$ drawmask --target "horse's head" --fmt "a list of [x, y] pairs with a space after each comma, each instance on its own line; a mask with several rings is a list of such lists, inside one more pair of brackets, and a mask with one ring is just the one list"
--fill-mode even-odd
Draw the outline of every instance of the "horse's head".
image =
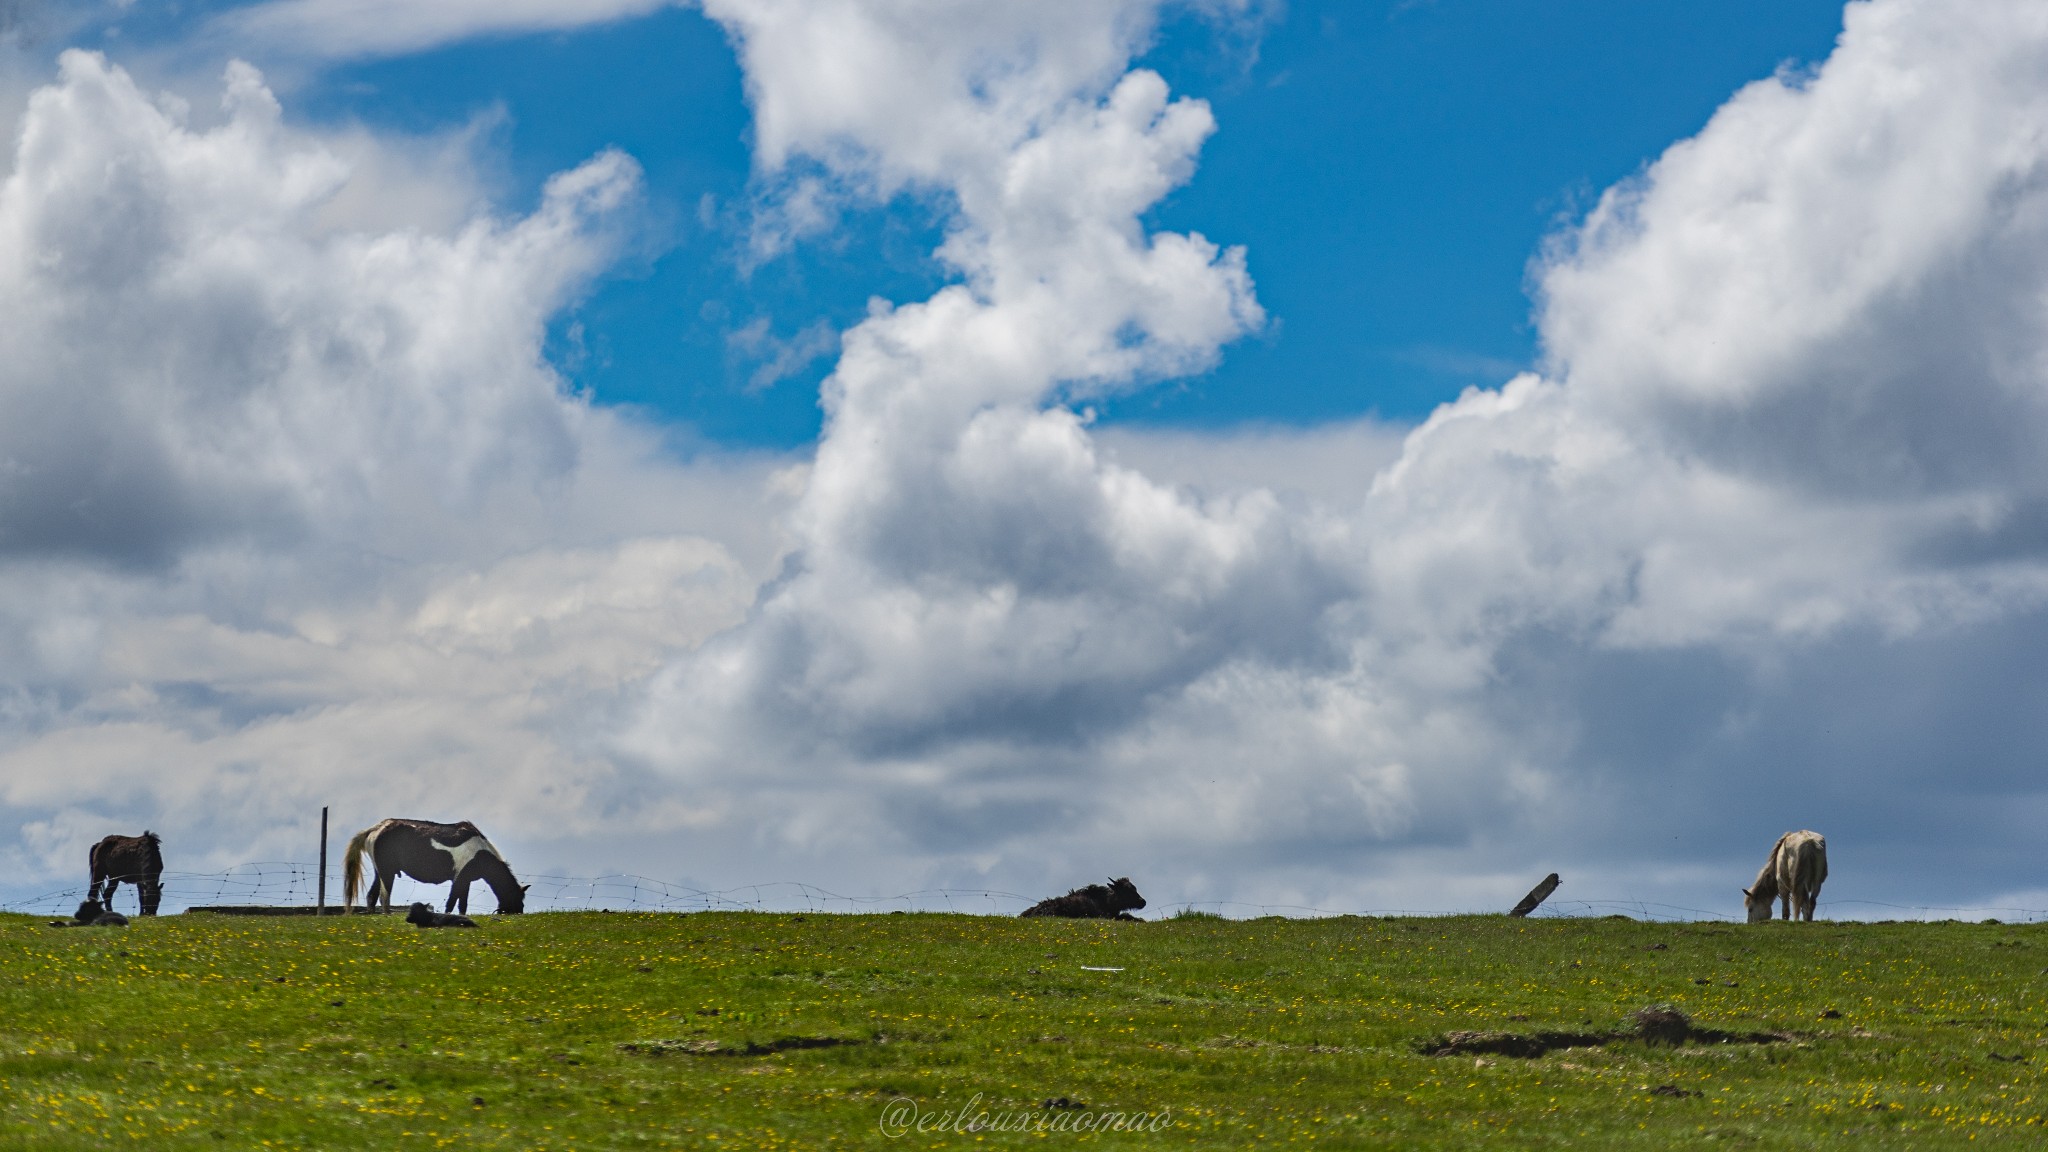
[[519, 914], [524, 912], [525, 895], [531, 885], [523, 885], [499, 893], [499, 902], [497, 910], [498, 914]]
[[74, 915], [74, 920], [83, 923], [90, 923], [107, 910], [105, 906], [96, 900], [88, 899], [80, 904]]
[[1754, 923], [1772, 920], [1774, 897], [1768, 894], [1759, 896], [1750, 889], [1743, 889], [1748, 923]]
[[1132, 881], [1127, 878], [1111, 878], [1110, 889], [1113, 907], [1119, 910], [1144, 909], [1146, 902], [1135, 887]]

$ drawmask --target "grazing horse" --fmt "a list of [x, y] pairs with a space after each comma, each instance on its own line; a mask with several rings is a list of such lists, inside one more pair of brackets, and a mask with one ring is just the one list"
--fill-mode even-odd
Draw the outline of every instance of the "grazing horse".
[[141, 836], [108, 835], [89, 850], [90, 888], [87, 899], [103, 903], [106, 910], [111, 912], [116, 889], [123, 882], [131, 884], [138, 890], [141, 916], [155, 916], [161, 899], [161, 876], [163, 869], [159, 836], [146, 830]]
[[501, 914], [522, 913], [526, 888], [520, 885], [498, 851], [472, 823], [444, 824], [397, 818], [383, 820], [353, 836], [344, 852], [344, 910], [349, 909], [362, 886], [362, 861], [367, 855], [375, 868], [365, 907], [373, 911], [380, 901], [389, 910], [392, 886], [400, 872], [428, 884], [454, 882], [444, 912], [466, 911], [469, 885], [480, 878], [492, 888]]
[[1094, 884], [1073, 890], [1063, 896], [1045, 899], [1019, 914], [1023, 917], [1099, 918], [1133, 920], [1127, 910], [1144, 908], [1146, 903], [1129, 878], [1115, 878], [1108, 885]]
[[1781, 901], [1784, 919], [1813, 920], [1819, 890], [1828, 875], [1825, 837], [1811, 831], [1786, 832], [1775, 844], [1766, 863], [1751, 887], [1743, 890], [1748, 921], [1752, 923], [1771, 920], [1773, 900]]

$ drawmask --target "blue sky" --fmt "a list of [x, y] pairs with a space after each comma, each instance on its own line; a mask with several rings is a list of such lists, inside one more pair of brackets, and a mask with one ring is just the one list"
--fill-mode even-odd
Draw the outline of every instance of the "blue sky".
[[[1517, 2], [1510, 0], [1324, 4], [1296, 0], [1257, 20], [1175, 12], [1139, 63], [1160, 70], [1176, 92], [1209, 100], [1221, 125], [1194, 180], [1150, 214], [1155, 225], [1245, 246], [1271, 327], [1231, 348], [1215, 371], [1101, 405], [1107, 419], [1204, 426], [1252, 422], [1306, 424], [1368, 413], [1413, 422], [1469, 385], [1494, 387], [1537, 355], [1525, 271], [1546, 236], [1705, 119], [1740, 85], [1824, 58], [1840, 28], [1839, 5], [1822, 0], [1741, 0], [1735, 3]], [[770, 385], [756, 379], [769, 352], [732, 344], [733, 333], [764, 320], [770, 335], [787, 341], [822, 321], [840, 330], [861, 318], [870, 295], [899, 301], [928, 295], [942, 274], [930, 260], [942, 206], [909, 198], [848, 214], [841, 231], [756, 267], [742, 268], [751, 163], [741, 75], [725, 33], [697, 10], [674, 8], [591, 28], [480, 39], [398, 58], [346, 63], [309, 75], [289, 112], [310, 122], [361, 122], [389, 132], [434, 133], [500, 114], [487, 138], [506, 210], [530, 209], [545, 178], [607, 147], [621, 147], [644, 165], [653, 212], [647, 226], [658, 256], [606, 281], [554, 327], [554, 357], [567, 376], [603, 401], [644, 405], [720, 443], [791, 448], [817, 436], [816, 388], [833, 359], [816, 354]], [[151, 29], [173, 40], [190, 30], [187, 19]]]
[[1552, 870], [1571, 896], [1725, 913], [1780, 832], [1816, 828], [1839, 863], [1822, 909], [2048, 908], [2040, 657], [2048, 605], [2048, 11], [2035, 0], [1262, 4], [1249, 0], [268, 0], [240, 5], [48, 0], [1, 7], [0, 365], [0, 873], [54, 891], [100, 835], [154, 827], [183, 871], [303, 856], [312, 817], [474, 819], [524, 868], [562, 877], [628, 872], [709, 887], [799, 880], [865, 896], [944, 887], [1040, 894], [1105, 874], [1134, 876], [1156, 907], [1220, 901], [1358, 910], [1502, 908]]

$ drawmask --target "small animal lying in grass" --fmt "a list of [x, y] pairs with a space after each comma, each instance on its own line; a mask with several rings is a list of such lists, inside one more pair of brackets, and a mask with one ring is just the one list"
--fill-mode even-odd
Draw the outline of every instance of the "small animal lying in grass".
[[410, 907], [406, 921], [423, 928], [456, 927], [476, 927], [476, 922], [464, 915], [434, 912], [423, 902], [413, 902]]
[[77, 909], [71, 921], [50, 921], [48, 926], [61, 928], [94, 926], [103, 927], [128, 926], [128, 918], [107, 908], [96, 900], [87, 898]]
[[1093, 884], [1074, 890], [1063, 896], [1048, 898], [1019, 914], [1023, 917], [1103, 918], [1108, 919], [1136, 920], [1127, 910], [1144, 908], [1147, 904], [1128, 877], [1110, 880], [1109, 885]]

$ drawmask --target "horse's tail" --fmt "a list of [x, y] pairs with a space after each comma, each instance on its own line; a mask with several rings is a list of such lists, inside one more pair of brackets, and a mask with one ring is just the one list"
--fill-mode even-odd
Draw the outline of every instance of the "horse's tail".
[[368, 844], [373, 832], [381, 825], [374, 825], [357, 833], [348, 843], [344, 851], [344, 913], [348, 911], [361, 888], [362, 880], [362, 857], [368, 852]]
[[89, 850], [88, 857], [89, 872], [92, 884], [97, 885], [102, 877], [101, 873], [100, 854], [105, 840], [93, 843]]

